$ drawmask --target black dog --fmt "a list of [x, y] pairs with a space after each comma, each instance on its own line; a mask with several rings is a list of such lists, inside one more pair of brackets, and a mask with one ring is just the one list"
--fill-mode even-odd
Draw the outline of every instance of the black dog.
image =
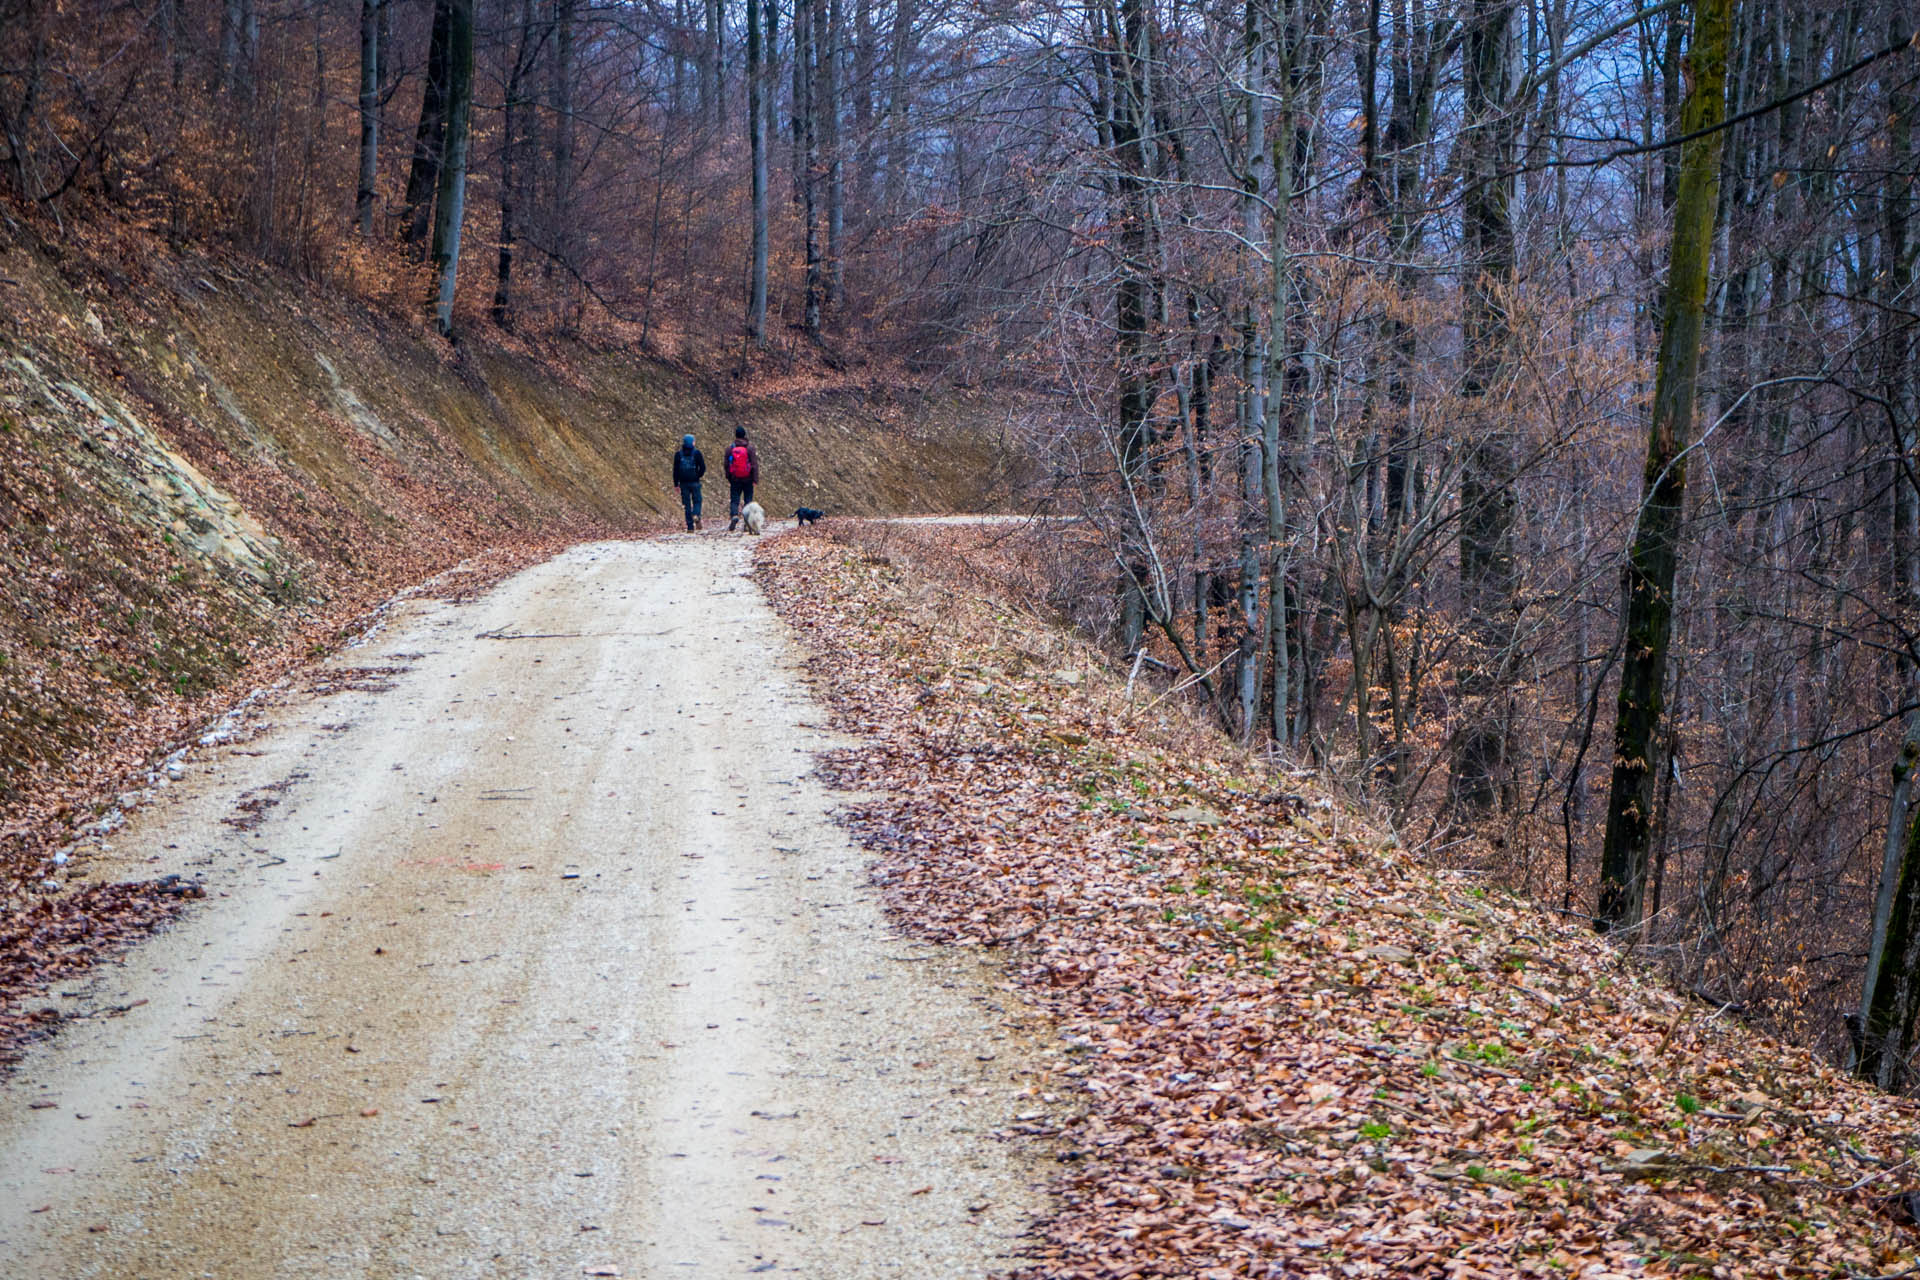
[[822, 510], [805, 507], [799, 507], [794, 516], [799, 525], [811, 525], [824, 517], [826, 513]]

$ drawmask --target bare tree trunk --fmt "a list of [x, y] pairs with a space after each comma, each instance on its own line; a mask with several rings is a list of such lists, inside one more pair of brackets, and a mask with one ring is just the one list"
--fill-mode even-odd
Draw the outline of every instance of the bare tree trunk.
[[316, 271], [314, 202], [310, 197], [318, 172], [317, 149], [324, 130], [328, 99], [326, 66], [325, 9], [317, 4], [312, 8], [311, 47], [313, 57], [312, 94], [304, 125], [300, 170], [293, 201], [292, 241], [287, 246], [287, 260], [297, 270], [310, 274]]
[[843, 232], [845, 220], [841, 69], [844, 34], [840, 0], [819, 0], [817, 10], [825, 15], [825, 41], [817, 56], [821, 71], [821, 95], [819, 109], [826, 161], [827, 206], [825, 308], [829, 314], [837, 314], [841, 307], [843, 284]]
[[506, 88], [500, 149], [501, 179], [499, 198], [499, 235], [496, 268], [496, 287], [490, 310], [494, 323], [509, 330], [513, 324], [512, 283], [521, 184], [517, 164], [524, 107], [523, 85], [537, 48], [533, 36], [533, 0], [523, 0], [517, 37], [512, 44]]
[[560, 327], [570, 331], [578, 321], [573, 308], [566, 300], [576, 296], [578, 287], [572, 275], [574, 260], [575, 135], [574, 105], [576, 0], [553, 0], [554, 48], [551, 95], [554, 118], [553, 149], [553, 222], [549, 236], [550, 250], [544, 273], [550, 277], [556, 256], [565, 269]]
[[161, 38], [170, 63], [171, 83], [177, 95], [184, 85], [189, 51], [186, 0], [163, 0], [160, 9], [160, 24]]
[[[1258, 722], [1258, 708], [1261, 683], [1259, 606], [1262, 449], [1267, 436], [1266, 358], [1255, 304], [1248, 300], [1241, 322], [1242, 399], [1241, 410], [1241, 498], [1238, 599], [1241, 618], [1235, 677], [1237, 724], [1242, 741], [1251, 741]], [[1249, 275], [1254, 273], [1264, 236], [1261, 199], [1261, 165], [1267, 158], [1265, 115], [1267, 37], [1257, 7], [1250, 2], [1245, 9], [1246, 137], [1240, 213]]]
[[445, 154], [440, 169], [431, 257], [436, 277], [435, 321], [442, 335], [451, 335], [464, 214], [474, 76], [474, 0], [449, 0], [447, 103]]
[[[1893, 767], [1889, 816], [1859, 1014], [1860, 1033], [1854, 1070], [1859, 1076], [1891, 1089], [1912, 1048], [1914, 1016], [1900, 1007], [1913, 980], [1915, 903], [1902, 900], [1914, 893], [1916, 868], [1908, 864], [1919, 853], [1914, 837], [1913, 770], [1920, 761], [1920, 713], [1909, 713], [1900, 751]], [[1900, 920], [1895, 919], [1896, 906], [1902, 907]]]
[[802, 127], [805, 277], [804, 328], [809, 337], [820, 337], [826, 285], [821, 239], [820, 146], [820, 76], [818, 63], [822, 60], [827, 19], [826, 0], [796, 0], [795, 30], [796, 34], [797, 81], [805, 88], [798, 106]]
[[886, 115], [886, 176], [884, 206], [888, 218], [899, 218], [905, 191], [907, 160], [908, 71], [911, 59], [912, 26], [914, 11], [911, 0], [896, 0], [889, 47], [890, 73]]
[[812, 22], [808, 6], [821, 0], [793, 0], [793, 16], [790, 26], [790, 41], [793, 51], [792, 82], [790, 92], [790, 175], [792, 204], [799, 205], [805, 201], [811, 184], [810, 169], [811, 163], [809, 106], [813, 84], [811, 64]]
[[1268, 235], [1270, 321], [1264, 390], [1268, 399], [1263, 420], [1261, 482], [1265, 509], [1268, 570], [1265, 647], [1270, 657], [1272, 702], [1269, 725], [1274, 743], [1285, 744], [1289, 739], [1289, 709], [1292, 697], [1288, 626], [1290, 617], [1287, 511], [1281, 476], [1283, 408], [1280, 397], [1284, 375], [1280, 367], [1285, 355], [1293, 309], [1293, 267], [1289, 249], [1294, 188], [1299, 72], [1304, 34], [1287, 19], [1276, 43], [1280, 108], [1269, 143], [1274, 185]]
[[401, 234], [405, 243], [419, 247], [425, 240], [432, 225], [433, 203], [438, 189], [445, 149], [450, 40], [453, 0], [435, 0], [423, 97], [406, 190]]
[[1140, 490], [1152, 442], [1150, 415], [1154, 394], [1148, 347], [1154, 289], [1149, 275], [1152, 252], [1149, 236], [1154, 217], [1151, 205], [1148, 130], [1153, 117], [1150, 72], [1155, 51], [1144, 0], [1122, 0], [1119, 28], [1104, 32], [1105, 98], [1108, 106], [1107, 139], [1114, 176], [1111, 189], [1118, 224], [1115, 299], [1115, 322], [1120, 392], [1116, 408], [1120, 472], [1128, 514], [1122, 520], [1120, 611], [1123, 648], [1130, 653], [1140, 649], [1148, 613], [1146, 547], [1148, 532], [1139, 520]]
[[256, 65], [259, 41], [258, 15], [253, 0], [222, 0], [220, 34], [219, 85], [225, 92], [243, 101], [251, 101], [254, 94]]
[[1471, 820], [1489, 813], [1501, 792], [1510, 730], [1502, 706], [1516, 631], [1512, 449], [1496, 408], [1506, 380], [1509, 335], [1508, 296], [1515, 265], [1511, 167], [1513, 126], [1508, 101], [1513, 0], [1476, 0], [1465, 42], [1467, 184], [1463, 199], [1463, 374], [1461, 388], [1468, 439], [1460, 493], [1460, 600], [1473, 646], [1457, 677], [1466, 718], [1455, 737], [1448, 799], [1455, 814]]
[[763, 99], [765, 74], [760, 17], [760, 0], [746, 0], [746, 67], [751, 165], [751, 203], [752, 235], [749, 292], [746, 329], [748, 338], [756, 347], [764, 346], [767, 309], [767, 286], [769, 255], [767, 133]]
[[706, 21], [703, 45], [701, 99], [707, 120], [717, 125], [725, 120], [725, 41], [724, 37], [725, 13], [725, 0], [706, 0]]
[[1618, 700], [1612, 775], [1595, 923], [1601, 931], [1632, 929], [1641, 921], [1655, 798], [1652, 766], [1662, 716], [1685, 483], [1685, 451], [1695, 408], [1708, 267], [1714, 238], [1721, 155], [1732, 0], [1692, 0], [1693, 43], [1687, 54], [1689, 87], [1679, 121], [1682, 144], [1672, 240], [1639, 522], [1625, 572], [1625, 652]]
[[[1916, 476], [1916, 418], [1915, 323], [1905, 311], [1916, 278], [1911, 231], [1914, 171], [1913, 131], [1916, 103], [1911, 90], [1897, 89], [1889, 94], [1886, 137], [1888, 159], [1881, 199], [1881, 257], [1885, 271], [1880, 364], [1893, 459], [1887, 555], [1891, 598], [1903, 617], [1911, 619], [1920, 600], [1920, 480]], [[1920, 1011], [1920, 949], [1919, 901], [1907, 900], [1920, 891], [1920, 815], [1913, 803], [1914, 767], [1920, 763], [1920, 710], [1909, 710], [1901, 749], [1893, 766], [1885, 845], [1859, 1013], [1861, 1037], [1856, 1072], [1888, 1089], [1906, 1083], [1898, 1076], [1914, 1050], [1916, 1013]], [[1912, 654], [1900, 654], [1895, 662], [1898, 697], [1910, 707], [1920, 698], [1920, 666]]]
[[851, 100], [852, 122], [856, 151], [854, 162], [853, 191], [856, 215], [872, 225], [874, 191], [874, 155], [873, 124], [875, 65], [875, 36], [872, 18], [872, 0], [855, 0], [852, 51], [851, 83], [845, 89]]
[[[689, 29], [689, 0], [674, 0], [674, 13], [668, 45], [668, 52], [671, 70], [668, 109], [672, 115], [683, 118], [686, 113], [686, 77], [687, 73], [686, 36]], [[705, 80], [697, 66], [694, 75], [696, 92]]]
[[48, 41], [44, 27], [37, 27], [29, 47], [27, 62], [21, 77], [24, 82], [15, 105], [0, 99], [0, 136], [4, 136], [7, 146], [4, 168], [13, 191], [23, 199], [38, 196], [37, 184], [30, 170], [28, 140], [37, 113], [48, 60]]
[[779, 136], [778, 111], [780, 55], [777, 35], [780, 13], [778, 0], [765, 0], [762, 10], [763, 28], [762, 33], [763, 105], [766, 144], [770, 150]]
[[363, 237], [372, 236], [377, 188], [381, 75], [380, 20], [385, 0], [362, 0], [360, 23], [360, 78], [358, 107], [360, 128], [358, 186], [356, 196], [356, 228]]
[[[1387, 249], [1395, 264], [1388, 273], [1399, 298], [1412, 298], [1418, 293], [1420, 270], [1414, 258], [1427, 198], [1421, 153], [1432, 140], [1440, 64], [1449, 20], [1441, 13], [1417, 14], [1398, 4], [1390, 56], [1392, 105], [1376, 170], [1381, 174], [1374, 189], [1387, 203]], [[1412, 430], [1413, 372], [1419, 353], [1416, 326], [1396, 313], [1382, 320], [1388, 425], [1383, 500], [1389, 540], [1411, 521], [1418, 503], [1419, 472]]]

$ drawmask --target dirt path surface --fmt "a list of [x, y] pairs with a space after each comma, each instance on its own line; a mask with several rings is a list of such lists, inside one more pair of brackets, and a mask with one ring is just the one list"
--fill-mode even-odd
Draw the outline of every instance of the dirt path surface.
[[978, 1276], [1004, 1267], [1038, 1201], [1017, 1151], [991, 1134], [1013, 1118], [1022, 1050], [978, 961], [906, 942], [885, 927], [858, 854], [827, 816], [833, 800], [809, 775], [813, 753], [832, 745], [782, 632], [750, 578], [745, 541], [712, 536], [580, 546], [468, 604], [410, 603], [271, 714], [262, 732], [197, 751], [164, 802], [144, 808], [113, 843], [120, 873], [200, 875], [211, 896], [186, 922], [56, 997], [74, 1022], [0, 1090], [0, 1276], [721, 1276], [762, 1273], [833, 1278]]

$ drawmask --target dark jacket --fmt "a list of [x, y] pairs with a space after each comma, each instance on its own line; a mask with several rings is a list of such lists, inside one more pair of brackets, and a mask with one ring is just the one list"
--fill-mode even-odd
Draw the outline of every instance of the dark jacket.
[[[759, 475], [757, 454], [750, 441], [742, 439], [736, 439], [727, 445], [727, 450], [723, 457], [723, 472], [725, 468], [725, 459], [731, 455], [732, 448], [739, 444], [745, 444], [747, 448], [749, 464], [751, 469], [745, 483], [758, 485]], [[728, 480], [733, 480], [732, 476], [728, 474]]]
[[676, 486], [698, 483], [705, 473], [706, 463], [703, 454], [697, 447], [690, 449], [683, 445], [673, 456], [673, 481]]

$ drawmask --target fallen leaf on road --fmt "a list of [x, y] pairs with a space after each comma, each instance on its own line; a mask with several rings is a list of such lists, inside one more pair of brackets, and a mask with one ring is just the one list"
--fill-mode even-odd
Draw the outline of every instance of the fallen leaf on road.
[[290, 1123], [288, 1127], [299, 1128], [307, 1128], [314, 1127], [317, 1121], [317, 1117], [309, 1117], [302, 1120]]
[[380, 1110], [378, 1107], [370, 1106], [361, 1110], [359, 1114], [364, 1118], [370, 1118], [380, 1115]]

